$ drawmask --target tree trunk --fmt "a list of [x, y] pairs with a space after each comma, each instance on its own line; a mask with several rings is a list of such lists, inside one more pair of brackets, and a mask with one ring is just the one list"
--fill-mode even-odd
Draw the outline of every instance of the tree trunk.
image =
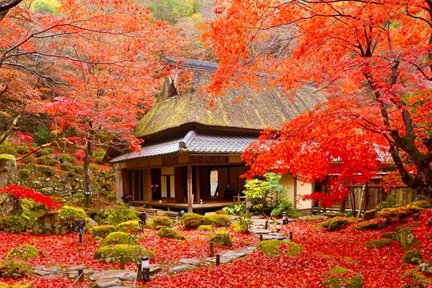
[[90, 162], [92, 155], [92, 148], [90, 140], [86, 140], [84, 152], [85, 152], [84, 159], [84, 184], [84, 188], [86, 199], [86, 206], [89, 207], [90, 205], [90, 197], [91, 193], [90, 186], [91, 181], [90, 180]]

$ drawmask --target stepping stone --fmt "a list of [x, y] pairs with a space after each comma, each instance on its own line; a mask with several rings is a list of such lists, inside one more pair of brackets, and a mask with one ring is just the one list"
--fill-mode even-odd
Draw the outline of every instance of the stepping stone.
[[90, 278], [91, 281], [95, 281], [99, 279], [112, 278], [119, 278], [122, 280], [126, 280], [131, 281], [135, 279], [136, 277], [136, 272], [127, 270], [107, 270], [105, 271], [97, 272], [91, 275]]
[[181, 265], [173, 266], [169, 268], [168, 273], [172, 274], [186, 271], [191, 270], [196, 268], [195, 266], [187, 264], [183, 264]]
[[96, 280], [95, 285], [96, 283], [96, 287], [102, 288], [106, 288], [116, 286], [121, 286], [122, 284], [122, 282], [117, 278], [102, 278], [104, 279], [100, 279]]
[[47, 267], [40, 265], [33, 267], [33, 273], [40, 276], [45, 276], [49, 275], [58, 274], [60, 271], [59, 267], [54, 266], [52, 267]]
[[190, 265], [197, 266], [202, 262], [202, 260], [195, 258], [183, 258], [182, 260], [181, 258], [179, 262], [182, 264], [186, 264]]
[[252, 233], [257, 234], [265, 234], [272, 233], [273, 231], [269, 229], [265, 229], [256, 227], [252, 227], [249, 231]]
[[264, 234], [263, 236], [263, 240], [282, 240], [286, 239], [284, 235], [280, 233], [271, 233], [267, 234]]
[[150, 264], [150, 274], [153, 275], [160, 272], [161, 270], [161, 269], [160, 265], [156, 264]]
[[71, 266], [67, 268], [66, 267], [66, 272], [70, 272], [80, 270], [85, 270], [87, 268], [86, 265], [82, 264], [81, 265], [77, 265]]

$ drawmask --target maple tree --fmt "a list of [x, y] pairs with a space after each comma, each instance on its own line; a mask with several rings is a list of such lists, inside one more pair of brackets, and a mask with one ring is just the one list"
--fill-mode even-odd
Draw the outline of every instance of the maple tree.
[[265, 130], [259, 140], [244, 153], [244, 159], [251, 167], [251, 174], [262, 174], [270, 170], [301, 175], [311, 181], [324, 178], [329, 174], [340, 175], [334, 181], [328, 201], [339, 200], [348, 194], [338, 187], [359, 182], [367, 182], [382, 166], [391, 165], [399, 175], [390, 185], [397, 185], [401, 182], [427, 196], [432, 197], [432, 113], [432, 100], [430, 86], [432, 78], [432, 56], [431, 52], [432, 36], [432, 2], [423, 0], [407, 1], [392, 0], [364, 1], [314, 0], [296, 1], [261, 0], [255, 1], [221, 0], [216, 3], [215, 10], [216, 16], [205, 36], [214, 48], [214, 54], [219, 60], [219, 67], [209, 88], [215, 95], [239, 81], [246, 81], [255, 86], [277, 86], [289, 91], [294, 91], [306, 85], [327, 96], [328, 101], [288, 123], [278, 130]]

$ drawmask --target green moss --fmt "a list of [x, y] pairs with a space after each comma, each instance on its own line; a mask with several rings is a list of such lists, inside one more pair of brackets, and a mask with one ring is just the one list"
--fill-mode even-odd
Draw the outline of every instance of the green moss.
[[140, 260], [142, 255], [145, 255], [149, 257], [153, 257], [155, 255], [152, 251], [144, 249], [139, 245], [121, 244], [115, 244], [117, 245], [104, 246], [100, 247], [96, 252], [93, 259], [101, 259], [107, 262], [113, 262], [120, 263], [120, 258], [123, 254], [123, 256], [125, 263], [131, 263], [131, 262], [135, 263]]
[[108, 209], [101, 211], [98, 212], [95, 216], [95, 221], [99, 223], [104, 224], [116, 225], [129, 220], [138, 220], [137, 212], [131, 208], [123, 204], [119, 204], [117, 205], [112, 207]]
[[117, 230], [120, 231], [132, 233], [135, 233], [140, 231], [140, 228], [138, 220], [130, 220], [121, 223], [117, 225]]
[[18, 233], [19, 232], [25, 232], [28, 225], [29, 224], [27, 219], [20, 215], [15, 215], [11, 216], [0, 216], [0, 230], [2, 230], [6, 232]]
[[381, 238], [388, 239], [395, 239], [395, 233], [393, 232], [387, 232], [383, 234], [382, 233]]
[[182, 234], [175, 230], [167, 227], [162, 227], [158, 232], [158, 236], [162, 238], [172, 238], [177, 239], [184, 240], [185, 238]]
[[152, 219], [152, 225], [153, 229], [159, 229], [162, 227], [169, 227], [169, 228], [173, 226], [173, 223], [171, 219], [170, 219], [166, 216], [157, 216], [153, 218]]
[[403, 258], [403, 262], [405, 263], [418, 264], [422, 261], [422, 257], [420, 252], [416, 250], [407, 250], [404, 254]]
[[16, 159], [14, 155], [8, 154], [0, 154], [0, 160], [16, 161]]
[[400, 244], [403, 248], [404, 250], [408, 250], [412, 247], [417, 245], [418, 243], [417, 239], [415, 237], [411, 228], [407, 227], [399, 227], [398, 229], [397, 227], [395, 234], [395, 238]]
[[359, 288], [363, 287], [363, 283], [364, 281], [362, 275], [358, 273], [343, 267], [336, 267], [327, 272], [323, 276], [324, 280], [322, 286], [326, 288]]
[[112, 225], [98, 225], [93, 227], [92, 227], [90, 231], [93, 238], [99, 237], [103, 239], [104, 238], [111, 233], [116, 231], [116, 227]]
[[432, 283], [432, 278], [429, 278], [425, 276], [422, 272], [418, 271], [418, 269], [408, 269], [402, 276], [403, 280], [404, 278], [404, 283], [406, 283], [406, 287], [424, 288], [429, 287]]
[[321, 225], [322, 227], [328, 229], [328, 231], [335, 231], [340, 230], [344, 228], [348, 222], [348, 219], [341, 217], [336, 217], [321, 223]]
[[6, 254], [6, 258], [7, 260], [16, 259], [26, 260], [39, 257], [39, 253], [37, 249], [33, 246], [28, 244], [26, 244], [13, 248]]
[[6, 260], [0, 261], [0, 278], [20, 278], [25, 276], [29, 273], [30, 269], [30, 265], [28, 263], [21, 260], [12, 259], [10, 260]]
[[359, 224], [356, 228], [356, 230], [360, 231], [369, 230], [378, 230], [383, 228], [387, 226], [389, 222], [385, 219], [383, 218], [377, 218], [367, 221], [365, 221]]
[[26, 219], [28, 223], [30, 227], [36, 219], [46, 213], [48, 210], [43, 204], [37, 203], [31, 199], [23, 198], [25, 199], [21, 199], [21, 206], [23, 210], [21, 216]]
[[203, 224], [206, 225], [211, 225], [217, 227], [227, 227], [231, 226], [231, 223], [227, 215], [219, 214], [210, 214], [212, 215], [207, 215], [203, 216]]
[[210, 225], [201, 225], [197, 227], [198, 230], [205, 231], [210, 231], [212, 230], [212, 226]]
[[131, 235], [125, 232], [113, 232], [109, 234], [108, 234], [104, 240], [101, 244], [101, 247], [106, 246], [121, 244], [137, 245], [138, 243]]
[[210, 239], [215, 245], [221, 246], [225, 246], [229, 247], [232, 246], [232, 242], [229, 235], [228, 231], [221, 230], [223, 231], [218, 231], [213, 234]]
[[258, 247], [265, 255], [270, 256], [280, 255], [285, 254], [291, 256], [296, 256], [300, 254], [303, 250], [303, 248], [299, 245], [293, 242], [290, 242], [286, 240], [264, 240], [258, 243]]
[[186, 213], [182, 218], [184, 228], [187, 229], [195, 229], [201, 225], [203, 224], [203, 218], [201, 215], [194, 213]]
[[371, 249], [376, 248], [380, 248], [388, 246], [394, 241], [390, 239], [375, 239], [377, 240], [372, 240], [365, 243], [365, 247]]
[[79, 220], [84, 220], [88, 217], [87, 216], [85, 212], [82, 208], [78, 207], [68, 206], [70, 205], [64, 205], [59, 211], [59, 215], [62, 219], [66, 220], [71, 223], [74, 223]]

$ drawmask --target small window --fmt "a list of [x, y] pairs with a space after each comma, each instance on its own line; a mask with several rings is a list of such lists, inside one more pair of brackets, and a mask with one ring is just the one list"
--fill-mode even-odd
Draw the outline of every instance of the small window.
[[211, 197], [212, 197], [216, 196], [218, 187], [218, 170], [216, 169], [212, 169], [210, 173], [210, 191]]

